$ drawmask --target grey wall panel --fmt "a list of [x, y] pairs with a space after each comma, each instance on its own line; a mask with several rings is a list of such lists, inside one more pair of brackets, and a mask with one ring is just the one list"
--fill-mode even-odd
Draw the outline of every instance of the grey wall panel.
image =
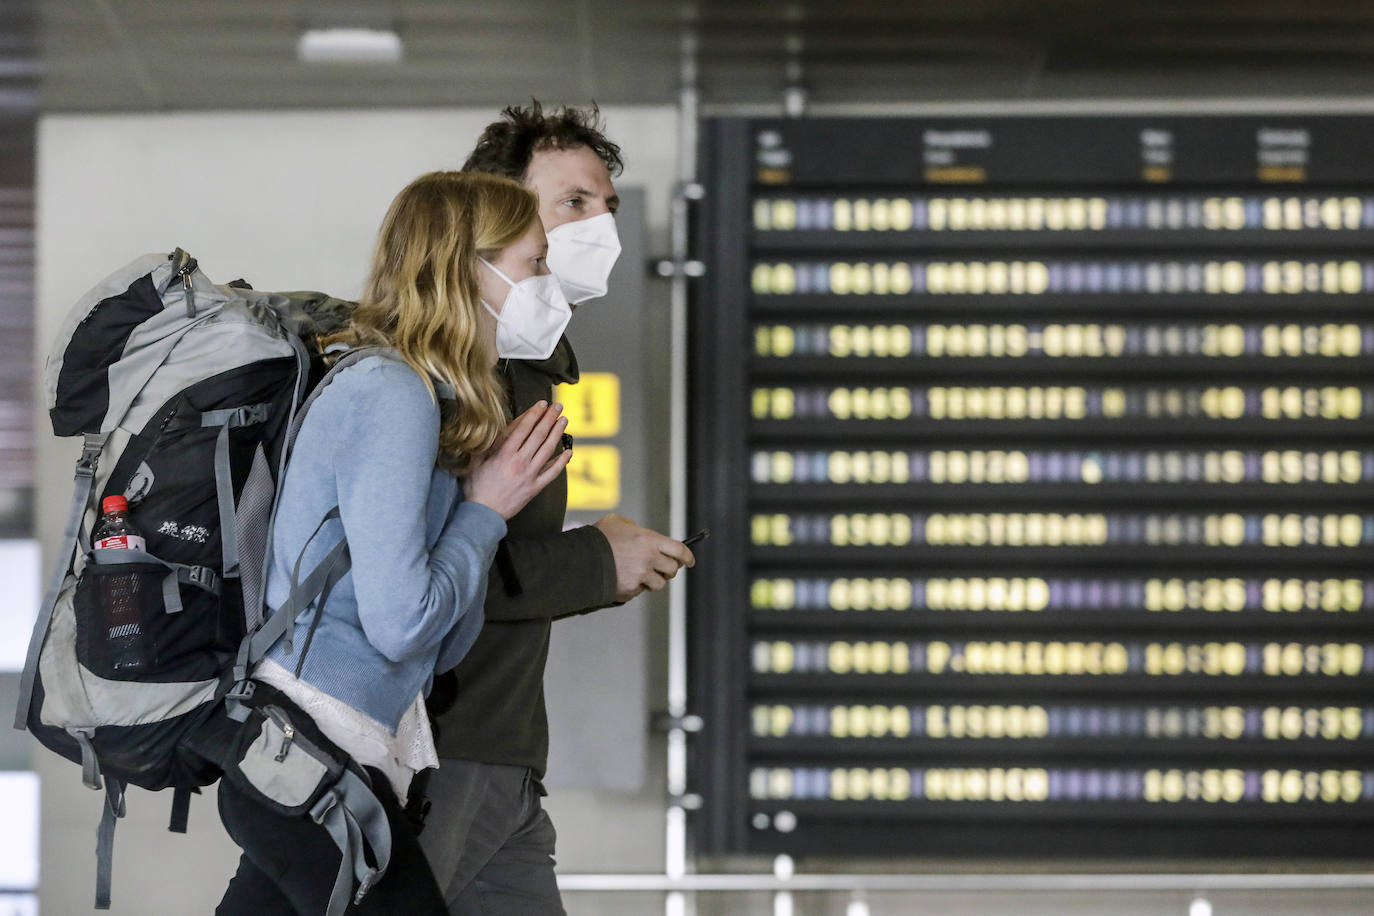
[[[624, 606], [566, 619], [554, 625], [545, 685], [550, 723], [550, 763], [546, 781], [551, 788], [596, 788], [624, 792], [637, 792], [644, 783], [648, 719], [646, 685], [648, 647], [645, 615], [656, 612], [659, 596], [645, 594]], [[592, 524], [610, 510], [653, 528], [654, 520], [647, 517], [649, 490], [657, 486], [647, 472], [646, 457], [655, 439], [646, 423], [653, 394], [648, 388], [647, 363], [667, 356], [651, 352], [647, 342], [646, 310], [655, 306], [647, 297], [645, 199], [644, 188], [617, 187], [623, 203], [616, 219], [623, 250], [612, 275], [608, 296], [579, 305], [568, 332], [587, 384], [597, 384], [596, 374], [614, 373], [619, 382], [619, 432], [611, 437], [582, 435], [570, 424], [576, 442], [569, 475], [605, 474], [605, 468], [589, 467], [592, 447], [618, 450], [620, 503], [613, 509], [571, 510], [568, 524]]]

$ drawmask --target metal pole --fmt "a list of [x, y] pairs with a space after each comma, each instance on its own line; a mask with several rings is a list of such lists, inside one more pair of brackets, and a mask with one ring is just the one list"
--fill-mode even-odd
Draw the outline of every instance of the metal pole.
[[[805, 100], [805, 115], [816, 117], [987, 117], [1004, 116], [1189, 115], [1250, 114], [1266, 116], [1285, 115], [1374, 114], [1374, 100], [1366, 97], [1294, 97], [1255, 98], [1253, 99], [1208, 97], [1186, 98], [1031, 99], [892, 102], [865, 102], [819, 103]], [[788, 114], [784, 103], [717, 103], [700, 106], [702, 116], [775, 117]]]
[[[678, 113], [677, 185], [671, 205], [671, 258], [676, 267], [671, 278], [670, 349], [670, 469], [669, 504], [670, 532], [687, 532], [687, 406], [686, 402], [688, 277], [683, 268], [689, 256], [688, 187], [695, 183], [696, 129], [698, 102], [695, 11], [690, 5], [684, 11]], [[668, 589], [668, 654], [667, 709], [670, 725], [667, 735], [666, 768], [668, 803], [665, 818], [665, 875], [671, 880], [682, 880], [688, 869], [686, 810], [683, 800], [687, 790], [687, 736], [681, 724], [688, 709], [686, 607], [686, 575], [673, 578]], [[665, 916], [692, 916], [695, 911], [695, 895], [674, 887], [665, 896]]]
[[669, 891], [696, 892], [843, 892], [847, 893], [940, 892], [978, 893], [1009, 892], [1053, 893], [1058, 892], [1129, 893], [1156, 891], [1181, 891], [1193, 895], [1189, 898], [1207, 901], [1208, 895], [1227, 891], [1291, 893], [1296, 892], [1342, 890], [1374, 892], [1374, 872], [1318, 873], [1018, 873], [879, 873], [873, 874], [811, 873], [793, 874], [784, 879], [774, 874], [756, 873], [709, 874], [694, 873], [675, 880], [659, 874], [562, 874], [558, 878], [560, 890], [567, 893], [615, 891], [634, 892]]

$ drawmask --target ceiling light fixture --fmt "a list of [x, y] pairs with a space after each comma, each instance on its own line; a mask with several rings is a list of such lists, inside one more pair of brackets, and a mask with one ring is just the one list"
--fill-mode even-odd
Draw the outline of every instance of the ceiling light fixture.
[[394, 30], [350, 27], [341, 28], [310, 28], [301, 33], [297, 47], [298, 59], [306, 63], [398, 63], [403, 57], [403, 47], [401, 38]]

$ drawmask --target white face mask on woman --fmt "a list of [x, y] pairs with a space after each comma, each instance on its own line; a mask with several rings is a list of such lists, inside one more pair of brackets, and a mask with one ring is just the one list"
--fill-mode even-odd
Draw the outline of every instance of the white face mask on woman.
[[596, 216], [562, 224], [547, 232], [548, 246], [547, 261], [569, 302], [577, 303], [607, 294], [609, 274], [621, 251], [614, 216], [608, 212]]
[[499, 314], [484, 299], [482, 304], [497, 320], [497, 358], [529, 359], [542, 360], [551, 356], [571, 317], [571, 309], [554, 274], [531, 276], [517, 283], [484, 259], [478, 259], [511, 287]]

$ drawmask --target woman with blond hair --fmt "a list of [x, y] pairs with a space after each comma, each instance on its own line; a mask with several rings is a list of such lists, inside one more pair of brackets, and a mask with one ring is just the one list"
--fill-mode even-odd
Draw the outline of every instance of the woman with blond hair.
[[[396, 196], [383, 222], [364, 294], [346, 328], [320, 341], [327, 354], [376, 346], [334, 373], [305, 414], [282, 485], [267, 576], [266, 604], [280, 609], [300, 569], [312, 569], [344, 539], [352, 565], [319, 602], [310, 605], [252, 674], [308, 715], [320, 732], [365, 771], [392, 828], [390, 866], [349, 913], [443, 913], [443, 901], [399, 805], [414, 772], [438, 764], [422, 698], [435, 673], [453, 668], [479, 634], [488, 571], [509, 519], [561, 472], [571, 453], [557, 450], [565, 423], [559, 405], [537, 404], [508, 425], [496, 368], [497, 339], [528, 340], [559, 333], [567, 305], [543, 260], [547, 247], [533, 194], [514, 181], [470, 173], [438, 172], [419, 177]], [[286, 816], [227, 778], [220, 782], [220, 811], [227, 831], [245, 852], [217, 911], [224, 914], [325, 913], [339, 870], [339, 849], [325, 827], [306, 816]]]

